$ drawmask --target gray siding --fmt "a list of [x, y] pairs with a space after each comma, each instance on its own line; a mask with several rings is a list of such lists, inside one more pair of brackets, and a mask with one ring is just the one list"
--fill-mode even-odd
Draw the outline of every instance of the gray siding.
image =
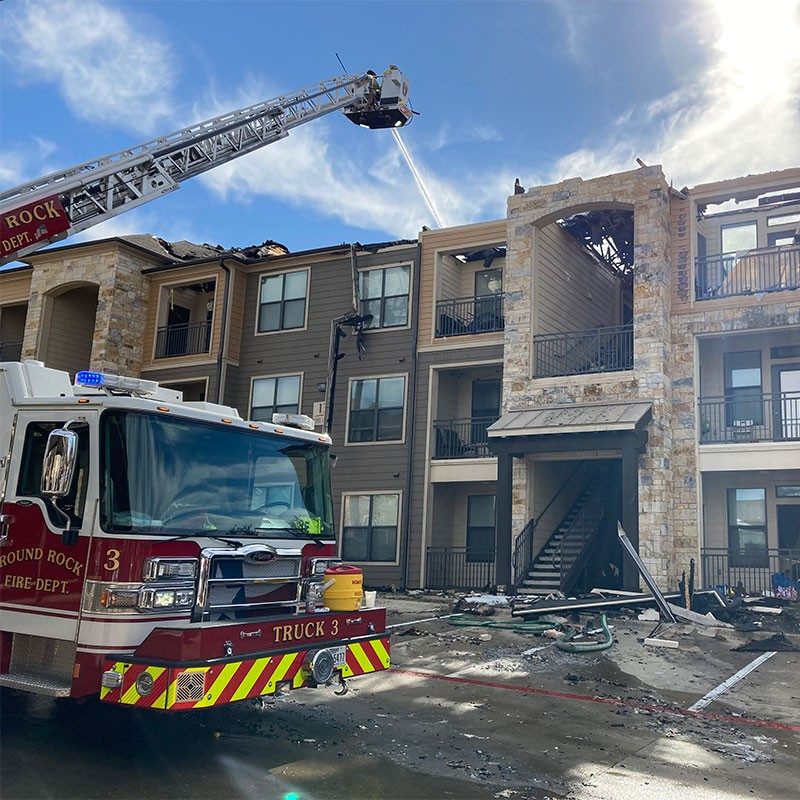
[[[226, 401], [238, 407], [243, 416], [248, 416], [252, 378], [286, 374], [302, 374], [301, 412], [311, 416], [314, 403], [325, 400], [325, 393], [316, 387], [326, 382], [332, 320], [350, 311], [352, 303], [351, 264], [348, 256], [334, 260], [311, 262], [298, 266], [293, 258], [291, 269], [310, 267], [310, 290], [306, 329], [258, 336], [255, 332], [261, 274], [280, 272], [280, 261], [272, 260], [247, 275], [242, 337], [238, 367], [228, 367]], [[353, 378], [406, 375], [406, 417], [409, 417], [410, 378], [416, 333], [410, 328], [367, 331], [364, 337], [367, 352], [359, 359], [354, 334], [341, 341], [340, 351], [345, 356], [339, 363], [334, 409], [333, 450], [339, 457], [333, 476], [335, 521], [340, 534], [342, 498], [343, 493], [373, 492], [402, 493], [399, 528], [400, 550], [397, 565], [364, 564], [365, 582], [375, 586], [401, 584], [403, 568], [404, 519], [410, 430], [406, 430], [405, 440], [399, 443], [348, 445], [345, 440], [349, 381]], [[416, 246], [358, 257], [358, 268], [416, 262]], [[418, 277], [414, 266], [411, 291], [411, 300]]]

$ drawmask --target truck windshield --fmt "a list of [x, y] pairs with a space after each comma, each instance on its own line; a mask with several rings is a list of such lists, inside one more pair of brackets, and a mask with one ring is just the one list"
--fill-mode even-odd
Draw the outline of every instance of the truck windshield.
[[232, 534], [266, 536], [273, 538], [331, 538], [333, 534], [329, 448], [285, 435], [246, 431], [242, 429], [142, 412], [108, 410], [101, 417], [101, 527], [108, 532], [139, 532], [172, 535]]

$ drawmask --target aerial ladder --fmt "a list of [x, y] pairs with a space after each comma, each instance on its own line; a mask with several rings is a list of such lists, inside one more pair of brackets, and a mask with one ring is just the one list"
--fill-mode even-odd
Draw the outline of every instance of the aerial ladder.
[[360, 127], [375, 129], [402, 127], [410, 121], [414, 113], [409, 105], [407, 80], [400, 69], [392, 65], [380, 76], [370, 70], [358, 75], [344, 74], [278, 97], [220, 115], [153, 140], [34, 180], [0, 193], [0, 264], [7, 263], [114, 217], [179, 188], [183, 181], [286, 137], [293, 128], [338, 110]]

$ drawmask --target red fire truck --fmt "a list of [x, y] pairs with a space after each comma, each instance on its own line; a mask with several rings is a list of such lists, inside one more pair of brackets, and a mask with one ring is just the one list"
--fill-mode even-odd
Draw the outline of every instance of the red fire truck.
[[0, 363], [0, 685], [58, 697], [99, 696], [105, 702], [170, 711], [190, 710], [280, 694], [303, 687], [331, 686], [340, 694], [351, 677], [389, 669], [389, 644], [383, 608], [366, 608], [336, 613], [323, 607], [323, 585], [337, 564], [330, 485], [331, 438], [313, 430], [313, 421], [303, 416], [275, 416], [273, 423], [244, 421], [232, 407], [182, 401], [181, 393], [148, 381], [93, 372], [78, 373], [73, 386], [67, 374], [29, 361]]

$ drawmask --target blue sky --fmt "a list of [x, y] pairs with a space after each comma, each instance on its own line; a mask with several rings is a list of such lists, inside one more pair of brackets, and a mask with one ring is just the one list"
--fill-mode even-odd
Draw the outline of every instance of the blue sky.
[[[660, 164], [677, 186], [800, 165], [800, 1], [784, 0], [757, 3], [726, 0], [651, 2], [501, 2], [141, 2], [5, 0], [0, 6], [2, 116], [0, 120], [0, 185], [6, 187], [173, 130], [194, 121], [312, 83], [340, 72], [336, 51], [352, 73], [397, 64], [407, 73], [417, 117], [402, 135], [448, 225], [502, 217], [515, 176], [527, 185], [633, 168], [637, 157]], [[138, 232], [239, 247], [273, 238], [296, 250], [355, 240], [366, 242], [415, 235], [421, 226], [434, 223], [389, 133], [360, 130], [338, 114], [299, 128], [287, 139], [184, 184], [180, 190], [81, 235], [85, 238]]]

